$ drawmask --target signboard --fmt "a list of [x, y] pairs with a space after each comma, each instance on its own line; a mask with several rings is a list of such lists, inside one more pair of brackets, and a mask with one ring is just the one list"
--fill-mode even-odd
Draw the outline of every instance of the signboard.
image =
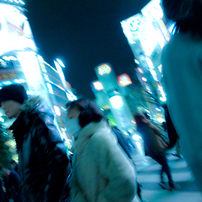
[[103, 64], [99, 66], [98, 67], [98, 74], [102, 76], [102, 75], [106, 74], [110, 74], [111, 70], [112, 70], [110, 66], [107, 64]]
[[9, 69], [7, 70], [1, 70], [0, 73], [0, 81], [8, 80], [17, 79], [18, 77], [17, 72], [13, 69]]
[[137, 14], [121, 22], [121, 25], [124, 33], [128, 40], [130, 44], [132, 44], [137, 43], [135, 42], [139, 40], [139, 29], [141, 24], [142, 16], [139, 14]]
[[103, 63], [101, 64], [96, 67], [95, 66], [95, 71], [99, 81], [102, 83], [104, 90], [107, 94], [114, 90], [118, 88], [118, 84], [116, 76], [110, 64], [106, 63]]
[[102, 83], [100, 81], [96, 81], [92, 83], [95, 90], [100, 91], [104, 89]]
[[30, 26], [29, 25], [27, 17], [24, 15], [23, 10], [21, 7], [0, 3], [0, 55], [2, 55], [8, 52], [18, 50], [31, 50], [36, 51], [36, 47], [33, 38]]
[[128, 86], [128, 85], [132, 84], [132, 82], [129, 76], [125, 73], [123, 74], [122, 74], [117, 77], [118, 79], [118, 81], [119, 85], [125, 87], [123, 86]]

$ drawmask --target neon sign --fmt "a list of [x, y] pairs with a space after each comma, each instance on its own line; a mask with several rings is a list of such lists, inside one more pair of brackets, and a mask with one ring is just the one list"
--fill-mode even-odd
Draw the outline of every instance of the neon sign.
[[111, 70], [112, 70], [110, 66], [106, 64], [104, 64], [99, 66], [98, 67], [98, 74], [102, 76], [102, 75], [106, 74], [110, 74]]

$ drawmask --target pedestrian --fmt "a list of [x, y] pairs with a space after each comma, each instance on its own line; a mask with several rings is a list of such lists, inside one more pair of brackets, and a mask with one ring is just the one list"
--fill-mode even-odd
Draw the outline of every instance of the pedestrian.
[[0, 168], [0, 172], [1, 172], [3, 176], [3, 180], [6, 191], [6, 194], [9, 200], [11, 200], [11, 199], [15, 202], [22, 202], [21, 194], [20, 189], [20, 177], [18, 173], [16, 171], [8, 169], [9, 168]]
[[175, 22], [175, 31], [169, 42], [164, 46], [162, 53], [162, 68], [165, 91], [167, 95], [167, 104], [170, 115], [176, 130], [180, 137], [181, 152], [193, 173], [201, 191], [202, 191], [202, 177], [201, 173], [202, 163], [202, 129], [201, 125], [202, 107], [201, 103], [202, 93], [202, 18], [202, 0], [162, 0], [163, 9], [167, 18]]
[[[137, 113], [135, 116], [135, 120], [137, 125], [137, 130], [140, 134], [142, 136], [144, 143], [145, 155], [149, 156], [156, 161], [162, 166], [160, 173], [161, 180], [160, 185], [163, 189], [167, 189], [171, 190], [176, 189], [178, 188], [173, 181], [171, 174], [171, 173], [166, 157], [166, 152], [168, 147], [168, 143], [163, 140], [161, 136], [162, 131], [149, 120], [145, 117], [145, 115], [141, 113]], [[165, 172], [168, 178], [168, 181], [169, 187], [165, 184], [163, 173]]]
[[73, 202], [96, 202], [113, 201], [120, 202], [122, 201], [127, 202], [138, 201], [136, 192], [137, 186], [135, 171], [131, 162], [117, 143], [116, 138], [107, 122], [104, 118], [96, 104], [90, 100], [86, 99], [79, 99], [68, 104], [68, 115], [69, 119], [77, 119], [80, 129], [74, 136], [73, 151], [73, 173], [70, 185], [71, 190], [70, 191], [71, 198]]
[[169, 139], [169, 143], [168, 148], [171, 149], [174, 147], [176, 148], [176, 153], [173, 153], [173, 155], [179, 157], [177, 158], [181, 158], [180, 150], [179, 139], [179, 135], [178, 135], [171, 119], [170, 114], [168, 110], [168, 108], [166, 104], [165, 103], [162, 107], [164, 108], [164, 113], [166, 121], [165, 124], [166, 131], [168, 134]]
[[42, 99], [38, 96], [33, 97], [29, 99], [23, 85], [15, 85], [4, 86], [0, 91], [0, 104], [6, 115], [9, 119], [17, 118], [9, 129], [12, 131], [17, 144], [17, 149], [19, 157], [19, 169], [21, 184], [23, 201], [28, 202], [42, 202], [51, 201], [58, 202], [61, 197], [62, 191], [67, 179], [68, 173], [67, 169], [69, 162], [67, 155], [67, 150], [62, 140], [58, 130], [54, 124], [54, 117], [50, 109], [44, 104]]

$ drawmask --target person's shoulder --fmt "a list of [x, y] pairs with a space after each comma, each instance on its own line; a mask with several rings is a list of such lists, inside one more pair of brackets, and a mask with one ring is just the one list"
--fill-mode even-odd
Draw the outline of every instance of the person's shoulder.
[[12, 170], [11, 170], [10, 174], [10, 178], [13, 179], [15, 178], [16, 180], [16, 178], [19, 179], [19, 175], [16, 171]]
[[95, 133], [94, 134], [91, 138], [91, 141], [95, 143], [93, 144], [101, 145], [103, 146], [109, 144], [113, 144], [111, 143], [116, 142], [116, 140], [115, 136], [110, 127], [104, 127], [106, 128], [101, 128], [103, 129], [99, 130]]

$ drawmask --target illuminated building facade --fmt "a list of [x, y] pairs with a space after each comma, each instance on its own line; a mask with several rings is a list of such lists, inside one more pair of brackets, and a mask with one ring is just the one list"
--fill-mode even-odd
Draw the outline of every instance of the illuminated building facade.
[[[56, 124], [60, 130], [62, 135], [64, 135], [66, 115], [65, 104], [70, 100], [75, 100], [76, 98], [68, 87], [64, 81], [64, 75], [62, 72], [62, 68], [58, 62], [55, 69], [45, 62], [42, 57], [38, 54], [37, 50], [28, 20], [25, 14], [24, 3], [22, 0], [0, 0], [0, 88], [6, 85], [15, 84], [20, 84], [24, 86], [27, 91], [28, 95], [40, 95], [51, 108], [55, 115], [55, 120]], [[13, 120], [8, 120], [7, 121], [1, 110], [0, 115], [0, 121], [7, 127], [11, 124]]]
[[[121, 26], [130, 46], [135, 58], [135, 62], [137, 67], [136, 72], [141, 83], [147, 95], [146, 99], [148, 102], [148, 109], [152, 117], [160, 120], [162, 116], [159, 107], [162, 103], [166, 102], [166, 96], [163, 90], [162, 83], [162, 75], [161, 70], [162, 68], [160, 59], [161, 57], [161, 51], [165, 44], [169, 41], [172, 28], [173, 28], [173, 23], [167, 20], [163, 13], [160, 0], [151, 0], [146, 6], [142, 8], [141, 12], [121, 22]], [[156, 100], [156, 104], [151, 104], [152, 102], [155, 103]]]
[[93, 82], [93, 91], [97, 99], [97, 103], [99, 107], [103, 109], [107, 107], [108, 106], [117, 126], [121, 129], [121, 130], [126, 131], [133, 129], [134, 125], [132, 121], [133, 121], [133, 117], [131, 112], [125, 99], [122, 93], [121, 86], [125, 86], [131, 84], [132, 82], [126, 73], [121, 75], [117, 78], [115, 74], [111, 65], [107, 63], [103, 63], [94, 68], [99, 81]]

